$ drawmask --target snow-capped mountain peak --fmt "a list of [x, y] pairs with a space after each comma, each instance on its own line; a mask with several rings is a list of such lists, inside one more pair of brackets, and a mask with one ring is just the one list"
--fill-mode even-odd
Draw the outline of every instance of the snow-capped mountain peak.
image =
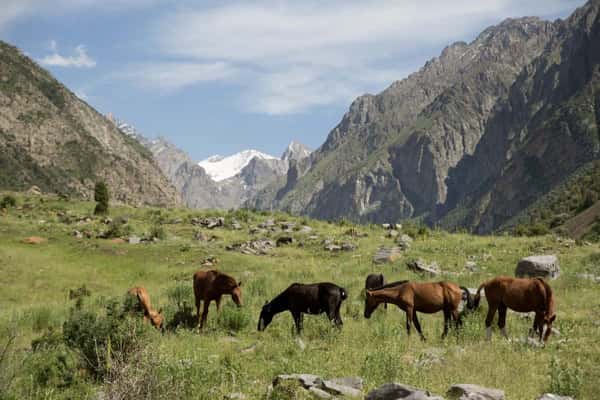
[[310, 156], [311, 150], [307, 147], [300, 143], [293, 140], [288, 146], [282, 155], [281, 159], [285, 161], [289, 161], [294, 160], [298, 161], [306, 157]]
[[273, 159], [278, 159], [275, 157], [256, 150], [246, 150], [226, 157], [220, 156], [212, 156], [198, 163], [214, 181], [219, 182], [232, 177], [240, 173], [242, 169], [248, 165], [252, 159], [257, 158], [268, 160]]

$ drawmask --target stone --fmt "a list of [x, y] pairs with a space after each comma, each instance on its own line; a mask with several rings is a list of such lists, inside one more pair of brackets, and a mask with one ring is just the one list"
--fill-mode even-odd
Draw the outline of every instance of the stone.
[[73, 235], [74, 237], [79, 239], [84, 237], [83, 233], [82, 232], [78, 230], [74, 230], [72, 233], [72, 237]]
[[353, 237], [358, 238], [368, 237], [368, 234], [360, 231], [355, 228], [351, 228], [345, 232], [345, 235]]
[[398, 242], [399, 247], [403, 250], [406, 250], [410, 248], [412, 244], [413, 240], [409, 235], [406, 234], [402, 234]]
[[231, 228], [235, 230], [240, 230], [242, 229], [242, 225], [239, 222], [235, 221], [231, 223]]
[[128, 238], [128, 243], [131, 244], [139, 244], [141, 242], [141, 238], [135, 235], [133, 235]]
[[413, 260], [406, 263], [407, 267], [411, 270], [418, 273], [426, 273], [432, 275], [438, 275], [442, 272], [436, 262], [434, 262], [428, 265], [422, 260]]
[[342, 250], [342, 247], [338, 245], [331, 243], [330, 244], [326, 244], [324, 247], [325, 250], [332, 252], [338, 252]]
[[283, 237], [279, 237], [276, 241], [276, 246], [279, 247], [286, 245], [291, 244], [295, 241], [294, 240], [291, 236], [281, 236]]
[[34, 185], [30, 187], [27, 192], [28, 195], [38, 195], [38, 196], [42, 194], [42, 192], [40, 188], [38, 186]]
[[363, 396], [362, 391], [349, 386], [341, 385], [335, 382], [328, 380], [324, 380], [321, 385], [321, 388], [327, 392], [336, 396], [342, 396], [348, 398], [362, 398]]
[[445, 360], [444, 353], [445, 353], [444, 349], [438, 348], [429, 348], [422, 352], [414, 363], [415, 366], [419, 368], [428, 367], [432, 365], [438, 364], [442, 364]]
[[232, 393], [225, 396], [225, 399], [230, 400], [245, 400], [246, 398], [246, 397], [243, 393], [239, 392], [234, 392], [236, 393]]
[[399, 236], [399, 232], [394, 229], [391, 229], [387, 232], [386, 237], [390, 238], [394, 238]]
[[555, 279], [560, 275], [560, 268], [558, 258], [554, 255], [537, 255], [535, 256], [531, 256], [524, 258], [519, 261], [515, 270], [515, 276], [520, 277], [537, 277]]
[[465, 264], [465, 269], [471, 272], [477, 272], [479, 269], [477, 265], [474, 261], [467, 261]]
[[335, 397], [320, 388], [312, 386], [314, 387], [308, 387], [308, 392], [312, 394], [315, 398], [322, 399], [332, 399]]
[[267, 233], [267, 230], [263, 228], [259, 227], [254, 227], [249, 230], [250, 235], [251, 234], [258, 234], [262, 235]]
[[339, 385], [341, 385], [351, 387], [358, 390], [363, 390], [364, 382], [362, 378], [360, 377], [342, 377], [340, 378], [335, 378], [328, 380]]
[[314, 230], [310, 226], [304, 225], [300, 227], [299, 232], [305, 234], [311, 233]]
[[378, 263], [392, 263], [401, 257], [401, 251], [400, 247], [393, 247], [389, 248], [381, 247], [374, 256], [373, 262]]
[[448, 390], [447, 395], [450, 400], [505, 400], [505, 395], [503, 390], [491, 388], [486, 388], [481, 386], [470, 384], [455, 384]]
[[562, 396], [554, 394], [546, 393], [537, 398], [537, 400], [574, 400], [572, 397], [568, 396]]
[[322, 382], [322, 378], [316, 375], [310, 374], [284, 374], [276, 376], [273, 382], [273, 386], [276, 386], [282, 381], [290, 380], [299, 382], [304, 388], [308, 388], [314, 386], [319, 387]]
[[372, 390], [366, 395], [365, 400], [439, 400], [443, 400], [443, 398], [438, 396], [433, 395], [428, 391], [407, 385], [396, 383], [386, 383]]
[[353, 244], [348, 242], [346, 242], [341, 245], [341, 250], [346, 251], [352, 251], [356, 250], [356, 245]]
[[37, 236], [31, 236], [23, 239], [22, 240], [23, 243], [28, 244], [36, 245], [44, 243], [46, 243], [48, 239]]
[[297, 337], [296, 342], [300, 350], [304, 351], [306, 349], [306, 345], [302, 339]]
[[230, 251], [238, 251], [243, 254], [252, 255], [266, 255], [276, 246], [275, 242], [269, 239], [261, 239], [257, 240], [250, 241], [228, 245], [225, 248]]
[[600, 276], [598, 276], [591, 274], [583, 273], [579, 273], [575, 275], [578, 277], [576, 278], [588, 280], [592, 281], [596, 283], [600, 283]]
[[207, 256], [201, 261], [201, 265], [207, 267], [211, 267], [215, 266], [219, 263], [219, 259], [217, 257], [213, 256]]

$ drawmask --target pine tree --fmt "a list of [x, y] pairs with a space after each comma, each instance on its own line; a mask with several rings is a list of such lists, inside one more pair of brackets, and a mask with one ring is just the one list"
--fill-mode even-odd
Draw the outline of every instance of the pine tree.
[[94, 199], [97, 203], [94, 212], [95, 215], [102, 214], [107, 214], [109, 205], [109, 193], [106, 184], [102, 181], [96, 183], [94, 191]]

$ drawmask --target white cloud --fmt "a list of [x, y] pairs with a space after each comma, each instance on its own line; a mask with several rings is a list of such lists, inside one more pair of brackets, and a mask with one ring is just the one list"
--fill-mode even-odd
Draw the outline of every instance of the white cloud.
[[86, 46], [82, 45], [75, 47], [74, 52], [75, 54], [71, 56], [63, 56], [58, 53], [56, 41], [52, 40], [50, 43], [50, 49], [52, 50], [52, 54], [46, 56], [39, 60], [40, 63], [45, 66], [50, 66], [70, 68], [92, 68], [96, 66], [96, 61], [87, 54]]
[[222, 81], [233, 77], [237, 72], [232, 66], [224, 62], [203, 63], [199, 62], [158, 62], [134, 66], [121, 77], [137, 82], [139, 85], [153, 89], [157, 89], [168, 92], [180, 89], [184, 87], [200, 83], [214, 81]]
[[306, 111], [309, 107], [338, 103], [348, 103], [357, 95], [369, 90], [381, 90], [394, 80], [404, 78], [409, 67], [416, 68], [427, 54], [438, 53], [442, 47], [456, 40], [468, 40], [488, 25], [500, 22], [503, 18], [530, 15], [554, 15], [571, 11], [583, 0], [528, 0], [487, 0], [483, 1], [461, 0], [418, 0], [388, 1], [366, 0], [302, 1], [274, 0], [268, 1], [219, 3], [211, 7], [190, 6], [173, 12], [156, 23], [154, 39], [162, 56], [186, 61], [186, 72], [182, 74], [179, 64], [170, 72], [143, 74], [155, 84], [160, 83], [161, 87], [176, 89], [200, 82], [192, 71], [204, 65], [224, 65], [237, 72], [233, 74], [208, 75], [217, 80], [226, 80], [240, 86], [242, 103], [248, 111], [272, 114], [283, 114]]

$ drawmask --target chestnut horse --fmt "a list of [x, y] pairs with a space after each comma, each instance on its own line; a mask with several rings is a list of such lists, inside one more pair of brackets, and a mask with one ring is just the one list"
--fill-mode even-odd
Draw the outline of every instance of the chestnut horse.
[[164, 321], [161, 308], [158, 312], [152, 308], [149, 296], [146, 289], [138, 286], [139, 287], [134, 287], [128, 290], [128, 294], [137, 298], [139, 307], [143, 313], [144, 317], [144, 321], [150, 320], [151, 324], [158, 329], [162, 329]]
[[515, 278], [504, 276], [499, 276], [482, 284], [478, 289], [474, 301], [475, 308], [480, 304], [480, 291], [484, 288], [488, 306], [488, 313], [485, 321], [487, 338], [491, 340], [491, 326], [497, 309], [499, 314], [498, 325], [503, 336], [508, 337], [505, 329], [507, 308], [519, 312], [536, 312], [531, 333], [538, 332], [540, 342], [544, 331], [544, 325], [546, 325], [546, 330], [542, 341], [547, 342], [552, 330], [552, 324], [556, 318], [553, 292], [550, 286], [541, 278]]
[[457, 328], [460, 323], [458, 308], [462, 298], [462, 291], [458, 285], [448, 282], [421, 283], [406, 281], [400, 281], [385, 285], [375, 290], [367, 290], [366, 295], [364, 316], [368, 319], [380, 303], [393, 303], [406, 312], [406, 322], [407, 332], [410, 336], [411, 324], [413, 322], [422, 340], [425, 340], [416, 312], [432, 314], [443, 310], [444, 318], [444, 330], [442, 338], [446, 337], [452, 318], [456, 323]]
[[[234, 278], [217, 270], [198, 270], [193, 277], [193, 284], [199, 327], [199, 329], [202, 329], [206, 321], [210, 302], [214, 300], [218, 311], [220, 307], [221, 297], [224, 295], [231, 295], [233, 300], [238, 306], [242, 306], [241, 282], [238, 283]], [[200, 305], [203, 301], [203, 310], [201, 318], [200, 316]]]

